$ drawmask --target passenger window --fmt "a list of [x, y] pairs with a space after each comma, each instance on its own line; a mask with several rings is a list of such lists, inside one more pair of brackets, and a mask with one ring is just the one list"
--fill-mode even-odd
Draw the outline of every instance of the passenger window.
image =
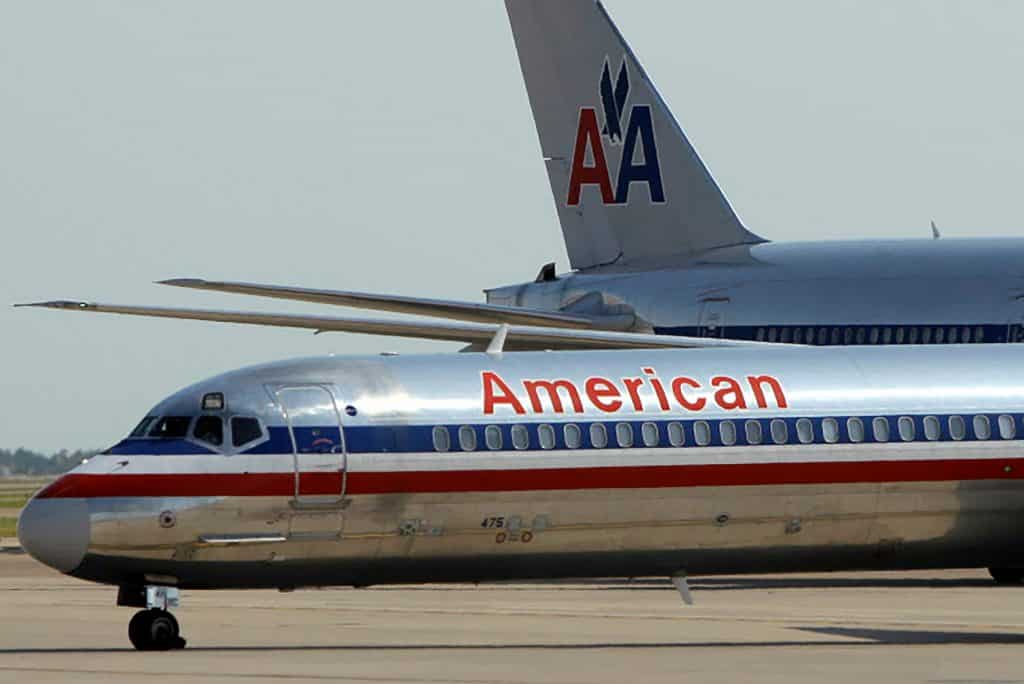
[[913, 419], [907, 416], [901, 416], [898, 420], [898, 430], [900, 438], [904, 441], [913, 441], [915, 438], [915, 427]]
[[991, 429], [988, 417], [984, 415], [976, 415], [973, 419], [973, 426], [976, 440], [988, 440], [991, 436]]
[[773, 419], [770, 424], [770, 430], [773, 442], [776, 444], [785, 444], [788, 440], [788, 427], [785, 421], [781, 419]]
[[448, 452], [451, 446], [451, 441], [449, 432], [447, 428], [442, 426], [434, 426], [432, 433], [432, 440], [435, 451], [442, 452]]
[[885, 442], [889, 441], [890, 433], [889, 423], [886, 417], [877, 417], [872, 420], [872, 425], [874, 440], [877, 442]]
[[485, 428], [485, 442], [488, 449], [493, 450], [500, 450], [503, 445], [502, 433], [500, 427], [496, 425], [490, 425]]
[[695, 442], [701, 446], [705, 446], [711, 443], [711, 430], [709, 424], [705, 421], [698, 421], [693, 425]]
[[458, 436], [460, 448], [464, 451], [475, 451], [477, 446], [477, 439], [475, 429], [470, 426], [461, 426], [458, 432]]
[[960, 415], [955, 415], [950, 417], [948, 421], [949, 431], [952, 438], [953, 439], [958, 441], [964, 439], [966, 432], [965, 421]]
[[931, 343], [932, 335], [932, 328], [928, 327], [923, 327], [921, 335], [921, 344], [927, 344]]
[[628, 423], [618, 423], [616, 426], [616, 438], [618, 446], [624, 448], [632, 447], [633, 443], [633, 433], [632, 426]]
[[895, 332], [895, 340], [896, 344], [900, 344], [904, 343], [905, 337], [905, 331], [903, 327], [898, 327]]
[[529, 448], [529, 434], [527, 428], [522, 425], [512, 425], [511, 432], [512, 442], [515, 449], [520, 450], [525, 450]]
[[831, 331], [830, 340], [830, 345], [838, 345], [840, 340], [840, 329], [837, 327], [833, 327]]
[[849, 327], [845, 327], [843, 331], [843, 345], [850, 345], [853, 341], [854, 329]]
[[879, 329], [875, 327], [870, 328], [869, 343], [872, 344], [877, 344], [879, 341]]
[[563, 428], [563, 437], [567, 448], [572, 449], [576, 449], [580, 448], [582, 441], [582, 434], [578, 425], [574, 424], [566, 424]]
[[826, 345], [828, 333], [827, 328], [823, 328], [819, 328], [817, 336], [817, 345]]
[[250, 443], [263, 437], [263, 430], [261, 424], [257, 419], [250, 417], [241, 417], [235, 416], [231, 420], [232, 443], [234, 447], [239, 447]]
[[789, 326], [781, 328], [780, 342], [785, 343], [791, 342], [792, 338], [792, 330]]
[[655, 423], [647, 422], [642, 425], [642, 437], [644, 445], [648, 447], [653, 447], [659, 445], [659, 432], [658, 427]]
[[950, 327], [947, 337], [947, 343], [953, 344], [958, 342], [958, 329], [955, 327]]
[[768, 336], [768, 342], [776, 342], [777, 340], [778, 332], [777, 328], [773, 327], [769, 329]]
[[936, 344], [942, 344], [945, 339], [945, 329], [941, 327], [936, 327], [934, 333], [934, 340]]
[[1013, 417], [1009, 415], [1000, 415], [997, 422], [1001, 439], [1014, 439], [1016, 432], [1016, 427]]
[[188, 428], [191, 422], [191, 417], [179, 417], [169, 416], [161, 419], [157, 422], [150, 432], [148, 436], [163, 439], [184, 438], [188, 432]]
[[979, 326], [974, 329], [974, 334], [973, 338], [975, 343], [979, 343], [984, 341], [985, 334], [984, 333], [984, 327]]
[[736, 443], [737, 435], [736, 427], [733, 421], [725, 420], [720, 423], [719, 428], [720, 436], [722, 444], [728, 446], [734, 445]]
[[796, 422], [797, 435], [800, 442], [805, 444], [813, 442], [814, 438], [813, 430], [813, 426], [810, 420], [805, 418], [801, 418]]
[[926, 416], [924, 419], [924, 431], [926, 439], [930, 441], [935, 441], [939, 440], [941, 433], [940, 424], [938, 418], [934, 416]]
[[224, 434], [223, 420], [218, 416], [203, 415], [198, 418], [193, 431], [193, 435], [196, 440], [202, 442], [215, 446], [221, 446], [223, 443], [223, 432]]
[[962, 343], [971, 343], [971, 331], [970, 327], [964, 326], [961, 330], [961, 339]]
[[796, 328], [793, 333], [793, 343], [798, 344], [802, 344], [803, 336], [802, 329]]
[[605, 448], [608, 441], [606, 427], [600, 423], [595, 423], [590, 426], [590, 435], [591, 445], [595, 448]]
[[856, 344], [861, 345], [865, 344], [866, 338], [866, 332], [864, 328], [858, 328], [856, 332]]
[[130, 434], [130, 437], [144, 437], [154, 421], [158, 419], [154, 416], [147, 416], [134, 428]]
[[675, 447], [681, 447], [685, 442], [685, 438], [683, 426], [677, 422], [672, 422], [668, 424], [667, 428], [669, 443]]
[[892, 328], [888, 327], [884, 327], [882, 334], [882, 344], [886, 345], [891, 344], [893, 336]]
[[555, 448], [556, 441], [554, 428], [548, 424], [543, 424], [538, 427], [538, 438], [541, 449], [549, 450]]
[[833, 418], [825, 418], [822, 422], [822, 430], [824, 441], [828, 443], [835, 443], [839, 441], [839, 431], [838, 422]]
[[859, 443], [864, 441], [865, 435], [864, 425], [861, 419], [856, 417], [852, 417], [847, 420], [847, 429], [851, 443]]
[[908, 330], [908, 343], [912, 345], [918, 343], [919, 329], [916, 327], [910, 327]]
[[758, 327], [756, 333], [756, 341], [764, 341], [766, 336], [766, 330], [762, 327]]
[[746, 442], [751, 445], [756, 445], [761, 444], [763, 437], [763, 431], [760, 422], [756, 420], [749, 420], [745, 422], [744, 427]]

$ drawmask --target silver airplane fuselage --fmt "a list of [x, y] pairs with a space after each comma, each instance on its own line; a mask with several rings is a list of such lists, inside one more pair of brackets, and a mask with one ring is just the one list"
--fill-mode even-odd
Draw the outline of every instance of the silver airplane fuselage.
[[133, 435], [56, 481], [30, 501], [19, 522], [20, 540], [34, 557], [75, 577], [124, 586], [165, 585], [182, 588], [283, 587], [564, 577], [734, 573], [882, 568], [1022, 567], [1024, 558], [1017, 521], [1024, 513], [1024, 350], [1008, 345], [571, 352], [317, 358], [280, 362], [234, 371], [186, 388], [154, 407]]
[[663, 334], [832, 345], [841, 344], [923, 344], [1024, 341], [1024, 240], [1013, 238], [943, 240], [862, 241], [767, 243], [709, 250], [700, 260], [675, 259], [668, 255], [660, 265], [607, 266], [568, 274], [547, 282], [533, 282], [487, 290], [488, 302], [546, 310], [634, 316], [633, 330]]

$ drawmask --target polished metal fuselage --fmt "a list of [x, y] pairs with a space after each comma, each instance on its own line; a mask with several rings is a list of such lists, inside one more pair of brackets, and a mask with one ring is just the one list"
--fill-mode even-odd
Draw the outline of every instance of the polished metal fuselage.
[[[798, 333], [800, 342], [818, 344], [817, 328], [865, 330], [839, 342], [846, 344], [896, 343], [895, 335], [884, 339], [875, 329], [895, 331], [906, 326], [984, 326], [986, 342], [1021, 341], [1021, 324], [1024, 320], [1024, 240], [1016, 238], [943, 239], [939, 240], [911, 240], [766, 243], [714, 249], [693, 260], [666, 255], [659, 262], [611, 265], [563, 275], [556, 280], [488, 289], [487, 300], [492, 303], [588, 314], [633, 314], [636, 331], [756, 339], [759, 328], [781, 327], [779, 342], [783, 330]], [[832, 336], [825, 336], [824, 344], [837, 344]], [[900, 342], [911, 343], [910, 337], [901, 335]]]
[[[159, 440], [129, 439], [71, 472], [37, 500], [74, 502], [89, 512], [88, 551], [72, 575], [114, 584], [172, 583], [182, 587], [280, 587], [554, 577], [625, 576], [883, 568], [1015, 566], [1024, 563], [1018, 521], [1024, 513], [1024, 379], [1024, 351], [1005, 345], [972, 346], [469, 354], [420, 357], [324, 358], [281, 362], [228, 373], [187, 388], [153, 408], [150, 415], [200, 415], [201, 396], [221, 391], [228, 406], [221, 414], [255, 416], [280, 437], [296, 419], [280, 402], [284, 388], [307, 388], [322, 404], [309, 412], [336, 416], [342, 427], [332, 449], [302, 452], [296, 442], [268, 441], [260, 448], [209, 450], [184, 446], [162, 454]], [[578, 407], [568, 386], [531, 395], [525, 382], [564, 380], [580, 394]], [[882, 443], [871, 436], [872, 417], [889, 416], [892, 438]], [[896, 430], [901, 416], [916, 421], [917, 438], [902, 442]], [[443, 426], [451, 442], [447, 451], [436, 451], [431, 440], [436, 426]], [[993, 427], [989, 438], [971, 432], [972, 417], [984, 415]], [[610, 443], [602, 449], [587, 436], [594, 424], [604, 425]], [[566, 424], [580, 426], [584, 443], [575, 449], [566, 442]], [[632, 446], [619, 448], [615, 442], [620, 423], [632, 426]], [[512, 425], [528, 431], [529, 446], [519, 450], [512, 442]], [[922, 436], [931, 415], [945, 427], [934, 441]], [[502, 433], [501, 448], [487, 448], [487, 425]], [[815, 431], [808, 444], [796, 438], [801, 418]], [[787, 423], [788, 439], [775, 444], [773, 420]], [[672, 423], [685, 434], [682, 447], [668, 443]], [[558, 441], [542, 446], [540, 426], [550, 426]], [[826, 442], [829, 418], [835, 418], [842, 435]], [[474, 430], [476, 445], [460, 443], [460, 427]], [[949, 430], [958, 416], [968, 425], [966, 438]], [[867, 438], [853, 439], [852, 418], [866, 426]], [[705, 422], [713, 437], [707, 446], [696, 443]], [[645, 445], [646, 424], [655, 426], [659, 441]], [[731, 423], [740, 437], [727, 444], [725, 423]], [[758, 422], [763, 436], [754, 444], [749, 423]], [[1005, 416], [1014, 425], [1002, 436], [996, 427]], [[623, 382], [634, 380], [635, 397]]]

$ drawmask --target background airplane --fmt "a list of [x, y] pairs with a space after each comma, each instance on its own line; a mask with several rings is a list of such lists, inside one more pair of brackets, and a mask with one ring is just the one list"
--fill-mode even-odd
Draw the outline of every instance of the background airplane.
[[[613, 346], [611, 336], [596, 331], [645, 333], [635, 343], [662, 346], [649, 335], [722, 338], [819, 345], [1014, 342], [1024, 339], [1024, 239], [930, 239], [889, 241], [772, 243], [742, 224], [600, 3], [589, 0], [506, 0], [509, 16], [573, 273], [558, 275], [549, 263], [532, 282], [488, 289], [486, 304], [236, 282], [177, 279], [162, 281], [167, 285], [429, 316], [453, 320], [574, 329], [571, 343], [512, 332], [511, 348]], [[476, 326], [331, 319], [324, 329], [477, 342], [491, 331]], [[172, 316], [167, 311], [98, 305], [81, 309]], [[271, 325], [289, 325], [264, 316], [235, 314], [234, 320]], [[181, 311], [180, 317], [203, 319], [203, 312]], [[224, 320], [224, 314], [207, 313], [206, 320]]]

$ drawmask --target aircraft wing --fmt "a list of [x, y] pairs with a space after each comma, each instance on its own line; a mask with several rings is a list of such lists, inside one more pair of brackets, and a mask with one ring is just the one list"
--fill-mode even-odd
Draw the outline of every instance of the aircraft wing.
[[588, 329], [624, 330], [632, 326], [635, 320], [633, 316], [589, 316], [489, 304], [347, 291], [325, 290], [240, 282], [210, 281], [199, 279], [182, 278], [158, 281], [158, 284], [208, 291], [223, 292], [409, 314], [483, 323], [505, 323], [532, 326]]
[[[61, 310], [178, 319], [309, 329], [319, 332], [346, 332], [461, 342], [471, 345], [472, 349], [484, 350], [502, 325], [443, 320], [421, 321], [315, 316], [311, 315], [114, 305], [75, 301], [60, 300], [17, 305], [21, 307], [37, 307]], [[507, 328], [504, 349], [511, 351], [537, 350], [727, 347], [768, 347], [781, 345], [738, 340], [645, 334], [602, 330], [586, 330], [514, 325]]]

